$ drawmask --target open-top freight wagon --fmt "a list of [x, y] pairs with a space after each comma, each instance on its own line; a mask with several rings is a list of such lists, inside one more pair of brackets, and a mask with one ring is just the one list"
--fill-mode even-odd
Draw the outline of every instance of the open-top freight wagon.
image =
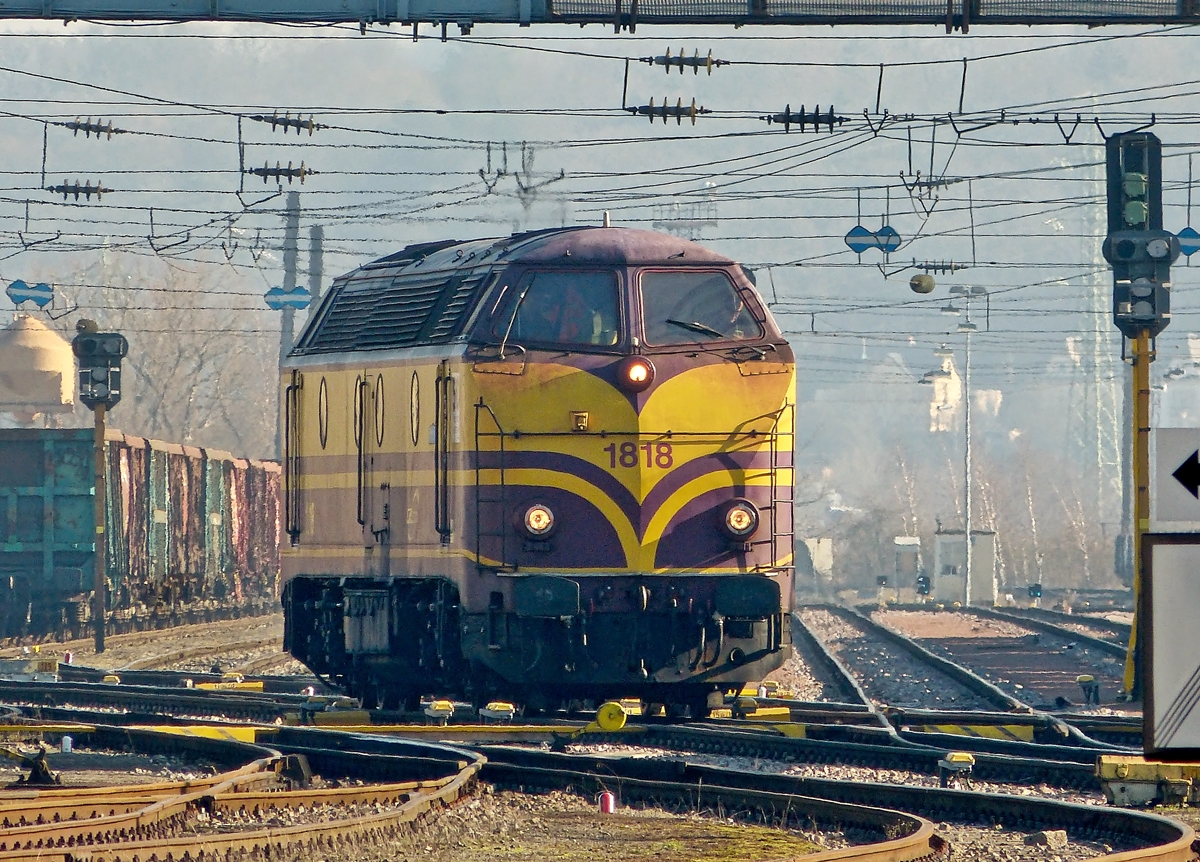
[[[279, 464], [236, 458], [228, 453], [134, 437], [111, 430], [106, 434], [106, 560], [109, 631], [114, 632], [263, 612], [277, 607], [279, 567]], [[96, 534], [93, 429], [0, 429], [0, 637], [49, 634], [84, 636], [91, 622]]]

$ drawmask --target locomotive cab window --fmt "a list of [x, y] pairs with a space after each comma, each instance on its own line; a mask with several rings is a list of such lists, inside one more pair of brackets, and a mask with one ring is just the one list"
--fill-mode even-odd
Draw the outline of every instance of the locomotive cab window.
[[763, 329], [741, 294], [725, 272], [717, 271], [677, 271], [646, 271], [641, 273], [640, 282], [645, 341], [648, 345], [663, 346], [701, 342], [756, 339], [762, 336]]
[[615, 276], [612, 272], [564, 271], [543, 271], [528, 274], [516, 290], [508, 292], [515, 297], [509, 307], [500, 312], [492, 326], [492, 335], [516, 343], [611, 347], [619, 342], [619, 291]]

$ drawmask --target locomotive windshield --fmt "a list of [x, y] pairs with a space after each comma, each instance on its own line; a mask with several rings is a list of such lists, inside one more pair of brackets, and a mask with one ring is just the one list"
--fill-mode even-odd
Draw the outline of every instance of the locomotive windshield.
[[517, 290], [515, 313], [503, 314], [493, 327], [493, 335], [518, 343], [542, 343], [560, 345], [614, 346], [619, 340], [618, 286], [612, 272], [565, 271], [533, 272], [526, 277]]
[[758, 339], [764, 332], [726, 272], [716, 271], [644, 271], [640, 279], [645, 340], [648, 345], [661, 346], [711, 341]]

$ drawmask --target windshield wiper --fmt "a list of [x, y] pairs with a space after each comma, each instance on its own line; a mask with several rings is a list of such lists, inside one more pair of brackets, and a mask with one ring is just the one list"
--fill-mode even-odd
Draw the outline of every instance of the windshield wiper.
[[718, 338], [724, 338], [725, 334], [718, 330], [696, 321], [687, 322], [674, 319], [666, 319], [666, 323], [672, 324], [696, 333], [709, 335]]

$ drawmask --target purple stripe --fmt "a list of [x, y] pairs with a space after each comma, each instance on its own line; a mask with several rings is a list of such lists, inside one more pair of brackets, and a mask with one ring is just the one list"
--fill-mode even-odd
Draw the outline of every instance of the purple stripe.
[[[738, 495], [727, 489], [716, 489], [692, 498], [675, 516], [667, 526], [657, 546], [655, 568], [698, 568], [734, 564], [747, 567], [773, 564], [771, 544], [754, 545], [751, 551], [743, 553], [731, 551], [729, 541], [722, 529], [719, 520], [721, 504]], [[740, 491], [740, 495], [748, 498], [763, 510], [769, 503], [769, 487], [751, 486]], [[763, 511], [758, 531], [751, 538], [757, 542], [770, 538], [769, 512]]]
[[[634, 495], [612, 474], [597, 465], [577, 457], [560, 453], [543, 451], [539, 452], [505, 452], [505, 469], [546, 469], [578, 477], [591, 484], [611, 499], [635, 526], [638, 521], [640, 508]], [[500, 469], [500, 452], [479, 452], [478, 457], [480, 469]]]
[[[642, 504], [643, 529], [665, 501], [687, 483], [706, 475], [714, 473], [746, 470], [755, 467], [766, 468], [770, 463], [769, 453], [716, 453], [700, 457], [670, 471], [647, 495]], [[739, 493], [738, 489], [743, 487], [739, 485], [734, 488]]]
[[[481, 508], [483, 533], [483, 546], [479, 550], [480, 555], [501, 561], [501, 538], [496, 533], [504, 531], [508, 558], [502, 562], [516, 562], [518, 568], [627, 568], [628, 561], [616, 530], [595, 505], [576, 494], [557, 488], [542, 486], [508, 486], [504, 504], [483, 504]], [[535, 502], [545, 503], [555, 514], [556, 528], [548, 543], [548, 549], [540, 551], [527, 549], [525, 539], [517, 532], [513, 516]], [[474, 535], [474, 506], [467, 506], [467, 535]]]

